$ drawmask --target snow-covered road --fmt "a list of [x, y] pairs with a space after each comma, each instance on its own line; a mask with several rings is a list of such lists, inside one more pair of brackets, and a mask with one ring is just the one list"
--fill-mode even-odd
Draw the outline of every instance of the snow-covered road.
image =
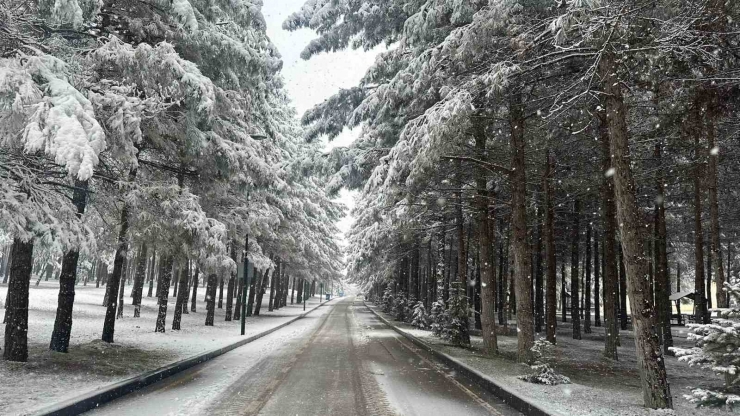
[[415, 415], [510, 415], [519, 414], [493, 396], [441, 366], [425, 353], [412, 345], [377, 319], [359, 300], [348, 298], [319, 309], [291, 325], [245, 346], [97, 409], [91, 414], [108, 415], [314, 415], [387, 415], [392, 414]]

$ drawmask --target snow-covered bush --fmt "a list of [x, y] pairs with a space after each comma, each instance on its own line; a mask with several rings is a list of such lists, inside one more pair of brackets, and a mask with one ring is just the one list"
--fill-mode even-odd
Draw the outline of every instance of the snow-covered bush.
[[531, 349], [535, 360], [535, 363], [529, 367], [535, 371], [531, 374], [517, 377], [524, 381], [536, 384], [552, 385], [567, 384], [571, 383], [569, 378], [558, 373], [546, 362], [550, 355], [555, 345], [542, 338], [536, 341]]
[[415, 297], [411, 295], [407, 300], [405, 305], [403, 322], [411, 324], [414, 319], [415, 310], [417, 302]]
[[443, 331], [447, 324], [448, 316], [443, 299], [439, 299], [432, 304], [429, 316], [430, 329], [435, 336], [441, 337]]
[[740, 380], [737, 375], [740, 370], [740, 307], [740, 284], [726, 284], [724, 289], [734, 301], [730, 303], [736, 305], [729, 309], [720, 311], [720, 317], [712, 319], [710, 324], [689, 324], [688, 339], [696, 342], [695, 347], [687, 349], [675, 347], [671, 349], [681, 361], [687, 362], [691, 366], [699, 366], [724, 376], [724, 385], [717, 391], [708, 390], [699, 388], [692, 390], [691, 394], [683, 396], [688, 400], [694, 403], [699, 407], [727, 407], [733, 410], [740, 402]]
[[418, 328], [423, 329], [428, 329], [429, 325], [429, 315], [422, 301], [417, 301], [413, 313], [412, 325]]
[[381, 303], [382, 308], [383, 312], [387, 313], [391, 313], [392, 309], [394, 305], [394, 297], [392, 288], [390, 284], [386, 288], [383, 295]]
[[394, 300], [393, 307], [391, 312], [395, 319], [402, 322], [405, 321], [407, 309], [407, 300], [405, 294], [400, 293], [396, 295]]
[[454, 345], [463, 346], [470, 346], [470, 340], [468, 330], [468, 312], [465, 306], [463, 294], [454, 293], [450, 295], [447, 313], [448, 319], [442, 332], [442, 337], [451, 341]]

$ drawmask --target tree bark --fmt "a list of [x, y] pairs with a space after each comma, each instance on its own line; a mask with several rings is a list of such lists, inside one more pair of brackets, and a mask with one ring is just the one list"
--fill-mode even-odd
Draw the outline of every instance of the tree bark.
[[512, 225], [513, 231], [512, 235], [513, 245], [515, 294], [516, 299], [518, 347], [517, 352], [519, 362], [528, 363], [532, 361], [532, 353], [531, 349], [534, 343], [534, 331], [533, 312], [531, 296], [531, 282], [530, 267], [531, 255], [527, 241], [526, 194], [526, 170], [524, 126], [524, 108], [521, 101], [521, 94], [517, 92], [510, 95], [509, 110], [509, 115], [511, 134], [512, 162]]
[[581, 325], [579, 306], [579, 245], [580, 229], [579, 225], [580, 209], [580, 202], [577, 198], [574, 202], [574, 210], [572, 216], [571, 239], [571, 268], [570, 272], [571, 294], [571, 305], [570, 305], [572, 325], [572, 337], [577, 340], [581, 339]]
[[549, 149], [546, 153], [547, 158], [543, 180], [545, 215], [545, 228], [544, 233], [546, 271], [547, 275], [546, 280], [546, 338], [548, 342], [556, 344], [557, 313], [556, 306], [556, 291], [557, 287], [555, 246], [554, 237], [554, 209], [552, 185], [552, 178], [554, 167], [554, 159]]
[[665, 354], [671, 354], [669, 348], [673, 346], [673, 342], [671, 330], [670, 277], [667, 256], [667, 239], [665, 205], [664, 182], [662, 162], [662, 152], [661, 143], [655, 144], [654, 155], [656, 162], [656, 193], [655, 216], [655, 252], [655, 304], [657, 311], [658, 333], [662, 343]]
[[263, 299], [264, 292], [269, 280], [270, 274], [270, 269], [268, 268], [262, 276], [259, 282], [259, 286], [256, 293], [256, 302], [254, 310], [254, 315], [259, 316]]
[[[131, 208], [125, 201], [121, 213], [120, 228], [118, 237], [116, 253], [115, 254], [113, 271], [106, 288], [106, 296], [107, 300], [103, 331], [101, 339], [105, 342], [112, 343], [114, 339], [115, 326], [117, 303], [119, 286], [121, 281], [124, 263], [127, 256], [128, 248], [129, 209]], [[133, 167], [129, 173], [129, 183], [134, 183], [136, 179], [137, 170]]]
[[198, 268], [197, 263], [196, 261], [195, 268], [195, 269], [193, 281], [193, 286], [191, 300], [191, 312], [196, 312], [196, 307], [197, 291], [199, 284], [199, 266]]
[[156, 266], [156, 250], [153, 250], [152, 256], [149, 269], [149, 275], [150, 273], [149, 281], [149, 285], [148, 290], [147, 297], [152, 297], [153, 295], [153, 290], [155, 278], [156, 272], [155, 274]]
[[723, 289], [726, 281], [722, 259], [720, 236], [718, 193], [718, 167], [719, 149], [716, 145], [716, 128], [715, 124], [717, 111], [715, 103], [710, 99], [706, 109], [705, 116], [706, 125], [705, 130], [708, 143], [709, 153], [706, 179], [708, 191], [708, 200], [710, 215], [710, 250], [716, 285], [717, 308], [729, 308], [729, 300], [727, 294]]
[[188, 296], [189, 294], [187, 290], [189, 275], [189, 265], [187, 260], [183, 260], [183, 267], [181, 267], [179, 278], [179, 292], [176, 301], [175, 309], [172, 324], [172, 330], [180, 330], [183, 310], [187, 306]]
[[588, 334], [592, 332], [591, 327], [591, 298], [592, 294], [591, 289], [591, 234], [592, 230], [591, 223], [588, 221], [587, 226], [585, 246], [586, 250], [584, 261], [585, 259], [585, 284], [583, 288], [585, 312], [584, 333]]
[[601, 265], [599, 255], [599, 237], [598, 232], [594, 232], [594, 279], [594, 323], [597, 328], [601, 326], [600, 298], [601, 300], [600, 287], [600, 273]]
[[33, 241], [25, 242], [15, 237], [12, 248], [12, 258], [6, 303], [3, 360], [26, 362], [28, 355], [27, 341], [28, 321], [29, 287], [31, 276], [33, 260]]
[[606, 95], [606, 108], [612, 158], [614, 185], [617, 213], [621, 233], [621, 244], [626, 260], [628, 287], [633, 320], [633, 328], [637, 355], [638, 369], [641, 378], [644, 403], [648, 408], [672, 408], [672, 401], [663, 356], [654, 328], [655, 318], [652, 303], [646, 296], [647, 286], [648, 264], [644, 246], [646, 240], [644, 224], [638, 223], [641, 217], [636, 200], [636, 188], [631, 168], [628, 129], [626, 121], [627, 110], [622, 95], [620, 82], [616, 77], [616, 61], [612, 51], [607, 51], [602, 55], [599, 70]]
[[[485, 170], [479, 167], [476, 171], [476, 181], [478, 213], [480, 285], [481, 299], [481, 332], [483, 340], [483, 352], [490, 355], [498, 353], [495, 321], [495, 282], [493, 273], [494, 267], [488, 259], [492, 258], [491, 251], [492, 247], [491, 230], [489, 215], [489, 195]], [[486, 150], [486, 140], [485, 129], [483, 125], [478, 125], [475, 134], [476, 149], [480, 155], [485, 158]]]
[[142, 243], [136, 269], [133, 290], [133, 295], [134, 317], [140, 317], [140, 312], [143, 292], [143, 288], [148, 255], [146, 243]]
[[[60, 286], [55, 322], [50, 342], [50, 349], [59, 352], [67, 352], [71, 333], [73, 308], [75, 293], [75, 283], [77, 276], [77, 269], [79, 257], [79, 249], [70, 249], [63, 257], [60, 278], [59, 282]], [[77, 209], [77, 219], [81, 218], [84, 213], [86, 207], [87, 197], [88, 181], [76, 181], [72, 201]]]
[[224, 281], [223, 277], [219, 277], [219, 281], [218, 286], [219, 284], [218, 303], [218, 309], [222, 309], [223, 307], [223, 303]]
[[165, 323], [168, 303], [169, 289], [173, 275], [173, 264], [174, 260], [171, 255], [165, 255], [161, 262], [160, 271], [161, 280], [160, 289], [158, 294], [158, 314], [155, 326], [155, 332], [165, 333]]
[[246, 317], [252, 316], [253, 312], [253, 308], [255, 297], [255, 293], [257, 273], [257, 269], [253, 267], [253, 274], [252, 278], [248, 280], [249, 287], [248, 288], [248, 294], [246, 309]]
[[694, 183], [694, 223], [695, 227], [694, 232], [695, 276], [695, 319], [697, 323], [709, 324], [709, 319], [705, 287], [703, 240], [702, 213], [702, 187], [703, 165], [701, 158], [700, 141], [700, 137], [703, 133], [700, 124], [699, 103], [695, 102], [694, 107], [691, 111], [689, 123], [694, 137], [695, 152]]
[[[214, 326], [216, 292], [217, 280], [217, 275], [213, 273], [210, 273], [207, 278], [206, 299], [206, 315], [205, 326]], [[234, 318], [239, 320], [239, 317]], [[238, 312], [238, 306], [237, 309]]]

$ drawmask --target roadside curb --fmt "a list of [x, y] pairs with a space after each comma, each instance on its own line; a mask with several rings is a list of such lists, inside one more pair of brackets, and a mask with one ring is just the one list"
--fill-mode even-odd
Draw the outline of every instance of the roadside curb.
[[449, 355], [435, 349], [418, 338], [402, 330], [382, 316], [371, 307], [363, 300], [363, 304], [378, 318], [392, 329], [409, 340], [417, 346], [427, 351], [437, 359], [457, 371], [469, 378], [502, 400], [508, 405], [522, 413], [526, 416], [558, 416], [558, 414], [546, 411], [537, 405], [519, 396], [508, 388], [477, 370], [463, 363], [459, 360]]
[[36, 416], [60, 416], [77, 415], [96, 408], [101, 405], [143, 388], [202, 363], [210, 360], [268, 335], [304, 317], [330, 301], [324, 301], [309, 310], [275, 327], [223, 347], [188, 358], [112, 384], [100, 389], [83, 394], [40, 409], [30, 414]]

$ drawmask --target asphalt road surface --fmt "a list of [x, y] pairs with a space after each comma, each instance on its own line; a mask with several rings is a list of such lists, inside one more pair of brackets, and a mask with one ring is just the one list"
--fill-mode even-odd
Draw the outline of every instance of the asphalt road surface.
[[381, 322], [357, 299], [350, 297], [333, 302], [316, 310], [303, 319], [256, 341], [103, 406], [89, 413], [97, 415], [332, 415], [515, 415], [519, 414], [494, 396], [440, 364]]

